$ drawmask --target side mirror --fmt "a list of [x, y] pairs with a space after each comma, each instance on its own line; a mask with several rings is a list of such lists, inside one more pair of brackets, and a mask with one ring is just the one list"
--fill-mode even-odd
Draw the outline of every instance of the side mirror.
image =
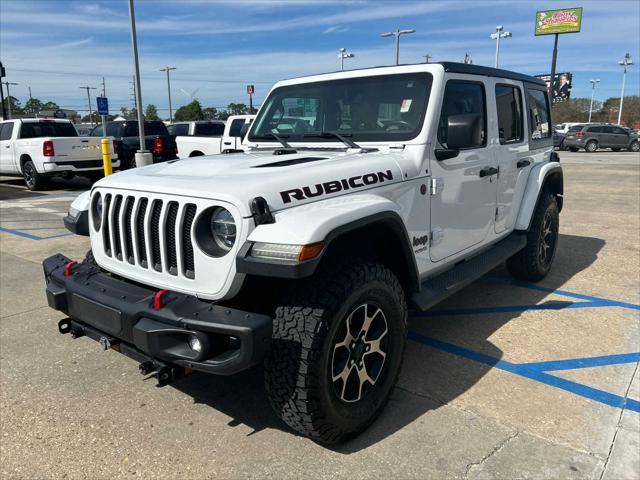
[[478, 114], [460, 114], [449, 116], [447, 122], [447, 138], [446, 142], [449, 149], [459, 149], [466, 148], [478, 145], [482, 143], [481, 134], [481, 116]]

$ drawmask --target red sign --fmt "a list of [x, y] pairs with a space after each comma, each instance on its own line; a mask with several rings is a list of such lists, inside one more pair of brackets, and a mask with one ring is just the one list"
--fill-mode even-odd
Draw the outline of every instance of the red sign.
[[250, 95], [254, 94], [254, 85], [247, 85], [247, 93]]

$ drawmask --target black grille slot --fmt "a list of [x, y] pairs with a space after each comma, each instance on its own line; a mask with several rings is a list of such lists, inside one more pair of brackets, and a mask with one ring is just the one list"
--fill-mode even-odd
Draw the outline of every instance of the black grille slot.
[[103, 211], [106, 215], [106, 220], [102, 222], [103, 224], [103, 241], [105, 253], [109, 256], [111, 256], [111, 247], [110, 234], [109, 219], [109, 215], [111, 200], [111, 194], [106, 194], [103, 207]]
[[120, 210], [122, 202], [122, 195], [116, 195], [114, 200], [113, 211], [113, 225], [112, 225], [114, 236], [114, 251], [115, 255], [118, 260], [122, 260], [122, 249], [120, 237], [120, 229], [119, 220]]
[[148, 266], [147, 257], [145, 234], [145, 216], [147, 208], [148, 202], [147, 198], [141, 198], [136, 221], [137, 244], [138, 252], [141, 266], [145, 268]]
[[151, 263], [156, 271], [162, 271], [162, 266], [160, 242], [160, 224], [162, 205], [162, 201], [157, 200], [152, 203], [151, 222], [151, 235], [150, 242], [153, 258], [151, 259]]
[[134, 255], [132, 233], [131, 225], [131, 221], [133, 210], [134, 203], [135, 201], [134, 197], [128, 196], [125, 202], [123, 221], [124, 225], [123, 225], [125, 244], [125, 254], [127, 258], [128, 263], [134, 264]]
[[165, 228], [166, 234], [166, 243], [168, 263], [169, 272], [173, 275], [177, 275], [177, 262], [176, 239], [176, 225], [178, 210], [178, 202], [169, 202], [168, 207], [166, 226]]
[[194, 204], [189, 204], [185, 206], [184, 220], [181, 233], [182, 235], [182, 242], [183, 264], [184, 272], [185, 276], [192, 279], [195, 278], [194, 252], [190, 234], [193, 222], [194, 221], [197, 209]]

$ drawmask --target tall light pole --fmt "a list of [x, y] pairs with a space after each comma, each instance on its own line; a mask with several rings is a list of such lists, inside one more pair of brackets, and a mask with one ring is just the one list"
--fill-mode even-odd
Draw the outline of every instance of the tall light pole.
[[10, 85], [17, 85], [19, 84], [14, 82], [10, 82], [6, 81], [8, 82], [2, 82], [7, 88], [7, 100], [6, 98], [8, 109], [8, 119], [12, 119], [11, 100], [10, 89]]
[[135, 13], [133, 0], [129, 0], [129, 9], [132, 49], [132, 56], [135, 74], [134, 79], [134, 87], [137, 115], [139, 135], [139, 147], [138, 151], [135, 155], [135, 161], [136, 167], [149, 165], [153, 163], [153, 155], [146, 150], [146, 146], [144, 128], [144, 122], [142, 110], [142, 106], [141, 89], [137, 42], [135, 19]]
[[623, 78], [622, 85], [620, 102], [618, 118], [617, 124], [619, 125], [621, 124], [621, 120], [623, 104], [624, 92], [626, 76], [628, 66], [633, 65], [633, 62], [629, 53], [626, 53], [623, 59], [617, 63], [623, 66]]
[[600, 79], [592, 79], [588, 81], [592, 84], [592, 91], [590, 103], [589, 115], [588, 119], [588, 123], [590, 123], [592, 118], [592, 110], [594, 95], [596, 84], [600, 82]]
[[425, 58], [425, 63], [428, 64], [431, 58], [433, 58], [434, 57], [430, 54], [428, 53], [425, 55], [422, 56]]
[[344, 59], [347, 58], [354, 58], [355, 55], [352, 53], [348, 53], [345, 48], [340, 48], [339, 51], [339, 56], [341, 68], [341, 71], [345, 70], [344, 69]]
[[94, 90], [97, 88], [93, 87], [87, 86], [82, 86], [78, 88], [85, 89], [86, 89], [87, 93], [89, 109], [89, 116], [91, 125], [93, 126], [93, 121], [91, 105], [90, 90]]
[[495, 57], [494, 68], [498, 68], [499, 62], [499, 54], [500, 38], [508, 38], [512, 36], [512, 32], [504, 31], [503, 25], [497, 25], [495, 33], [491, 34], [489, 38], [496, 40], [496, 46]]
[[170, 71], [175, 70], [176, 70], [176, 67], [172, 67], [168, 66], [159, 70], [165, 72], [166, 72], [167, 78], [168, 98], [169, 104], [170, 122], [171, 124], [173, 120], [172, 117], [172, 104], [171, 97], [170, 76]]
[[396, 65], [399, 65], [399, 53], [400, 37], [401, 35], [415, 33], [415, 29], [407, 29], [401, 30], [397, 29], [396, 31], [386, 32], [379, 35], [382, 37], [391, 37], [391, 36], [395, 37], [396, 43]]

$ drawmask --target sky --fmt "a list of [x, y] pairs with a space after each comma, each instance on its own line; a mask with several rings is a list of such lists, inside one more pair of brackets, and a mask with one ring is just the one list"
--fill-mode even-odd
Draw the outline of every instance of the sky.
[[[162, 117], [168, 117], [166, 74], [158, 70], [166, 66], [177, 67], [171, 74], [173, 105], [174, 109], [197, 97], [204, 106], [225, 107], [229, 102], [248, 103], [246, 84], [255, 84], [254, 106], [261, 103], [276, 80], [337, 70], [341, 67], [337, 49], [344, 47], [356, 57], [344, 61], [347, 69], [394, 64], [395, 55], [394, 39], [380, 37], [380, 33], [397, 29], [415, 28], [416, 33], [401, 37], [400, 63], [423, 63], [428, 52], [433, 61], [461, 61], [468, 52], [475, 64], [493, 66], [496, 43], [488, 37], [499, 23], [514, 36], [501, 41], [500, 67], [528, 74], [549, 74], [554, 36], [533, 36], [536, 10], [583, 6], [582, 33], [560, 35], [557, 70], [573, 72], [573, 97], [591, 96], [590, 79], [600, 79], [594, 97], [600, 100], [620, 95], [623, 68], [617, 64], [627, 51], [640, 63], [640, 0], [577, 0], [573, 1], [483, 0], [472, 1], [312, 0], [135, 0], [143, 104], [156, 104]], [[104, 75], [111, 111], [132, 106], [132, 53], [127, 0], [0, 0], [0, 59], [8, 72], [4, 81], [19, 83], [10, 92], [24, 103], [29, 97], [29, 86], [34, 97], [80, 111], [87, 110], [87, 94], [80, 86], [100, 87]], [[640, 95], [640, 65], [629, 66], [625, 95]]]

